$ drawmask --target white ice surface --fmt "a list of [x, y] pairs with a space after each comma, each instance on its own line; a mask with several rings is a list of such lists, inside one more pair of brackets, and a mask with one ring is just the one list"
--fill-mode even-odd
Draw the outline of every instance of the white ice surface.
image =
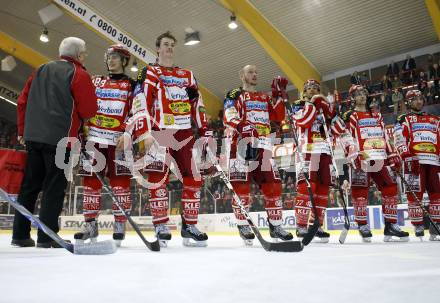
[[[244, 247], [238, 236], [210, 236], [208, 248], [188, 248], [182, 246], [180, 237], [175, 235], [167, 248], [158, 253], [148, 251], [134, 234], [128, 236], [116, 254], [104, 256], [92, 256], [72, 255], [63, 249], [16, 248], [9, 245], [10, 235], [0, 233], [0, 302], [63, 302], [94, 302], [125, 302], [129, 303], [170, 302], [188, 303], [193, 302], [271, 302], [317, 302], [322, 303], [329, 302], [428, 302], [440, 302], [440, 243], [422, 242], [413, 237], [409, 243], [383, 243], [381, 237], [375, 236], [370, 244], [361, 244], [358, 235], [349, 235], [345, 245], [337, 244], [337, 236], [332, 236], [330, 244], [313, 243], [299, 253], [272, 253], [264, 251], [256, 241], [253, 247]], [[110, 235], [102, 235], [100, 240], [109, 239]], [[73, 239], [72, 234], [64, 238]]]

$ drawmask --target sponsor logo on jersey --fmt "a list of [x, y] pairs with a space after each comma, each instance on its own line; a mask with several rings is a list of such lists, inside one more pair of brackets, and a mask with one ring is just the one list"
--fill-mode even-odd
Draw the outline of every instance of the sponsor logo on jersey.
[[418, 143], [420, 144], [415, 144], [413, 147], [414, 150], [416, 151], [430, 153], [436, 153], [437, 150], [435, 145], [431, 143]]
[[199, 199], [201, 195], [200, 191], [196, 191], [194, 194], [194, 197], [197, 199]]
[[91, 119], [90, 118], [90, 123], [94, 125], [102, 128], [111, 129], [116, 128], [120, 126], [120, 122], [119, 120], [115, 118], [109, 117], [102, 115], [96, 115], [96, 116]]
[[128, 92], [123, 90], [117, 89], [111, 89], [97, 88], [96, 90], [96, 94], [97, 98], [119, 99], [127, 99], [128, 95]]
[[173, 101], [178, 100], [188, 100], [188, 95], [187, 91], [184, 88], [173, 86], [169, 87], [167, 87], [166, 90], [167, 98]]
[[377, 119], [373, 118], [367, 118], [363, 119], [360, 119], [358, 122], [359, 127], [360, 127], [377, 126], [378, 124]]
[[156, 195], [159, 197], [165, 197], [167, 194], [166, 189], [162, 189], [164, 188], [156, 190]]
[[366, 139], [364, 142], [363, 148], [366, 150], [375, 149], [385, 149], [385, 140], [380, 138], [376, 139]]
[[185, 71], [183, 70], [177, 70], [176, 74], [180, 76], [185, 75]]
[[123, 116], [124, 113], [125, 103], [120, 101], [114, 101], [102, 100], [98, 99], [98, 108], [97, 113], [105, 114], [106, 115], [110, 115]]
[[371, 138], [382, 138], [384, 135], [382, 128], [378, 127], [373, 127], [369, 128], [364, 128], [360, 129], [360, 134], [362, 139]]
[[260, 137], [261, 136], [265, 136], [270, 134], [270, 127], [263, 125], [257, 124], [256, 126], [255, 124], [258, 133]]
[[420, 131], [429, 131], [436, 132], [436, 126], [428, 123], [415, 123], [411, 125], [411, 129], [413, 132]]
[[270, 123], [269, 116], [267, 112], [263, 112], [260, 111], [256, 112], [248, 112], [246, 116], [247, 120], [253, 123], [268, 124]]
[[415, 132], [413, 135], [413, 142], [429, 142], [435, 144], [437, 143], [437, 136], [433, 133], [425, 131], [420, 131], [422, 132]]
[[164, 125], [173, 125], [174, 123], [174, 116], [170, 114], [164, 114]]
[[238, 113], [235, 107], [231, 107], [229, 108], [225, 108], [225, 116], [227, 121], [229, 121], [233, 119], [234, 118], [238, 117]]
[[258, 110], [267, 111], [268, 109], [268, 104], [266, 102], [252, 101], [247, 101], [246, 104], [246, 109], [249, 110]]
[[173, 113], [178, 114], [185, 114], [190, 113], [191, 109], [191, 105], [189, 103], [185, 102], [174, 102], [169, 105], [169, 106]]
[[184, 87], [189, 86], [189, 82], [188, 80], [184, 78], [180, 78], [171, 76], [160, 76], [160, 78], [165, 85], [168, 86], [175, 86]]
[[127, 88], [128, 87], [128, 83], [126, 82], [124, 82], [120, 84], [121, 88]]

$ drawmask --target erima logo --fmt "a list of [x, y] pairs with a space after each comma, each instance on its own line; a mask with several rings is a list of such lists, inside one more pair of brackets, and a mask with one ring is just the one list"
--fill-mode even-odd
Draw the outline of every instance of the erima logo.
[[363, 119], [359, 120], [358, 124], [360, 127], [375, 126], [377, 125], [377, 120], [373, 118], [366, 118], [368, 119]]
[[267, 110], [268, 106], [267, 107], [267, 103], [263, 102], [253, 101], [250, 101], [246, 102], [246, 109], [249, 110]]
[[97, 90], [96, 88], [96, 96], [99, 98], [103, 98], [122, 99], [127, 99], [127, 91], [123, 91], [116, 89], [102, 89], [98, 88]]
[[234, 106], [234, 100], [228, 99], [226, 99], [224, 103], [224, 108], [226, 109]]
[[182, 87], [187, 86], [189, 85], [188, 80], [183, 78], [178, 78], [170, 76], [161, 76], [160, 78], [166, 86], [178, 86]]

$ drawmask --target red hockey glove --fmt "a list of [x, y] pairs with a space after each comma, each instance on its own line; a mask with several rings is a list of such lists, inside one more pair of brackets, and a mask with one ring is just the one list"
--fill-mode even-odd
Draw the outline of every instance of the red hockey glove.
[[400, 170], [401, 166], [401, 159], [398, 155], [393, 153], [388, 156], [388, 163], [393, 170], [398, 171]]
[[250, 123], [246, 121], [242, 121], [237, 127], [237, 130], [243, 139], [244, 138], [252, 138], [256, 139], [259, 137], [258, 132], [254, 124]]
[[213, 130], [210, 129], [206, 127], [202, 128], [199, 129], [199, 134], [201, 137], [210, 138], [214, 138], [214, 134]]
[[273, 79], [271, 87], [272, 89], [272, 98], [276, 100], [277, 99], [280, 97], [285, 101], [289, 100], [288, 99], [288, 95], [286, 91], [288, 81], [287, 79], [280, 76], [278, 76]]

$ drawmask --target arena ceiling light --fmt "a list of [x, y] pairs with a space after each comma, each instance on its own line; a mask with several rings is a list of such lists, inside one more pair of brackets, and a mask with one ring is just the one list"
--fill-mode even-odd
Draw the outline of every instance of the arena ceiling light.
[[199, 31], [196, 31], [191, 28], [186, 28], [188, 29], [185, 29], [186, 34], [185, 37], [185, 41], [184, 45], [190, 46], [193, 45], [200, 43]]
[[15, 68], [17, 64], [15, 59], [13, 56], [9, 55], [2, 59], [1, 62], [1, 70], [4, 71], [11, 71]]
[[130, 67], [131, 72], [138, 72], [137, 62], [136, 59], [135, 59], [132, 64], [131, 69]]
[[237, 22], [236, 21], [236, 17], [233, 13], [230, 17], [230, 24], [229, 22], [228, 27], [232, 30], [236, 29], [238, 26]]
[[48, 35], [48, 31], [46, 27], [43, 30], [42, 35], [41, 33], [39, 40], [40, 38], [40, 41], [44, 43], [48, 43], [50, 40]]

